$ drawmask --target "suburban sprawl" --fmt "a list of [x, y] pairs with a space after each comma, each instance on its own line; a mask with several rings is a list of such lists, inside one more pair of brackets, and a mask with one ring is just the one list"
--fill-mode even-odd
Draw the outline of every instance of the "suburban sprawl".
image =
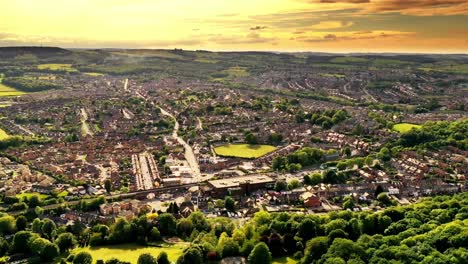
[[195, 264], [202, 263], [302, 263], [468, 263], [468, 243], [468, 55], [280, 53], [187, 51], [183, 50], [65, 49], [49, 47], [0, 47], [0, 263], [71, 263], [78, 264], [159, 263]]

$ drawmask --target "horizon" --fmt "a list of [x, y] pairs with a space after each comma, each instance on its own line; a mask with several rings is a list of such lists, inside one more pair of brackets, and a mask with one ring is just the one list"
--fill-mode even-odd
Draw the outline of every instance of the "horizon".
[[361, 53], [468, 54], [468, 2], [461, 0], [430, 0], [410, 1], [388, 0], [287, 0], [225, 1], [203, 0], [199, 1], [177, 0], [169, 2], [144, 0], [132, 1], [121, 0], [115, 1], [108, 0], [71, 2], [55, 0], [34, 1], [28, 0], [20, 0], [11, 2], [0, 2], [0, 7], [4, 12], [0, 26], [0, 46], [22, 46], [41, 45], [88, 49], [106, 48], [133, 49], [171, 49], [175, 47], [188, 50], [289, 52]]
[[170, 51], [179, 50], [193, 52], [233, 53], [237, 52], [242, 53], [256, 52], [263, 53], [275, 53], [290, 54], [303, 53], [330, 55], [355, 55], [359, 56], [372, 55], [437, 55], [467, 55], [468, 57], [468, 52], [455, 52], [451, 53], [435, 52], [394, 52], [390, 51], [374, 52], [337, 52], [311, 51], [290, 51], [268, 50], [219, 50], [197, 49], [184, 49], [175, 47], [173, 48], [130, 48], [123, 47], [119, 48], [105, 47], [88, 48], [82, 47], [72, 47], [48, 46], [42, 46], [32, 45], [30, 46], [0, 46], [0, 49], [7, 48], [55, 48], [67, 50], [125, 50], [129, 51], [144, 50], [151, 50], [158, 51], [156, 50]]

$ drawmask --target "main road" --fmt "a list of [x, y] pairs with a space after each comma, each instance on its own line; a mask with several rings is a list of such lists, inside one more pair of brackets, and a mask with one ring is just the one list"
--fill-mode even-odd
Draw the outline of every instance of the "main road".
[[[203, 178], [201, 175], [200, 168], [192, 147], [181, 137], [177, 134], [180, 126], [175, 116], [161, 107], [162, 106], [157, 106], [160, 110], [162, 114], [171, 117], [175, 123], [172, 135], [178, 142], [180, 144], [184, 147], [185, 153], [184, 155], [191, 169], [192, 173], [192, 182], [198, 182], [206, 180], [210, 178]], [[151, 101], [149, 100], [139, 92], [135, 90], [136, 95], [140, 97], [146, 101], [151, 103], [152, 105], [156, 105]]]
[[162, 114], [171, 117], [174, 121], [175, 123], [172, 135], [178, 142], [180, 144], [184, 147], [185, 151], [185, 157], [192, 171], [193, 175], [193, 182], [197, 182], [200, 181], [201, 174], [200, 171], [199, 165], [194, 153], [193, 149], [182, 137], [178, 136], [179, 124], [177, 120], [174, 115], [173, 115], [161, 107], [158, 108], [160, 109]]

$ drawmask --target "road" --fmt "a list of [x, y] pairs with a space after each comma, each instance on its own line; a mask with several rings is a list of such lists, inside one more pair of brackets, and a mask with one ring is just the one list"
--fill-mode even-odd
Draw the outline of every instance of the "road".
[[174, 115], [173, 115], [167, 111], [160, 107], [159, 107], [161, 111], [162, 114], [170, 117], [174, 119], [175, 123], [174, 128], [172, 135], [184, 148], [185, 150], [185, 157], [192, 171], [193, 175], [193, 182], [197, 182], [201, 180], [201, 174], [198, 162], [196, 158], [193, 150], [191, 146], [182, 138], [178, 136], [179, 124], [177, 120]]
[[88, 135], [93, 136], [92, 130], [91, 132], [88, 122], [87, 124], [88, 117], [86, 112], [84, 108], [81, 108], [81, 112], [80, 110], [81, 115], [82, 131], [83, 136], [84, 136]]
[[125, 79], [124, 86], [124, 90], [127, 91], [128, 89], [128, 79]]
[[[202, 178], [198, 162], [196, 158], [193, 150], [191, 146], [182, 138], [178, 135], [178, 131], [180, 126], [175, 116], [161, 107], [157, 106], [161, 111], [162, 114], [171, 117], [175, 123], [172, 135], [178, 142], [180, 144], [184, 147], [185, 152], [184, 154], [187, 161], [192, 171], [193, 177], [192, 182], [200, 182], [208, 179], [213, 176], [208, 176]], [[154, 102], [150, 101], [144, 96], [135, 89], [135, 94], [155, 106]]]

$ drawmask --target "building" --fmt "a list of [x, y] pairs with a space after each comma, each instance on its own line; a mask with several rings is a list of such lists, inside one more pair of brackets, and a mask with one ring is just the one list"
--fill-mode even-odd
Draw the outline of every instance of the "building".
[[252, 176], [247, 176], [228, 178], [227, 179], [213, 180], [208, 182], [209, 188], [210, 186], [211, 196], [220, 198], [224, 197], [228, 195], [238, 196], [247, 195], [260, 189], [263, 189], [270, 185], [274, 184], [275, 181], [271, 178], [265, 175], [250, 175]]

